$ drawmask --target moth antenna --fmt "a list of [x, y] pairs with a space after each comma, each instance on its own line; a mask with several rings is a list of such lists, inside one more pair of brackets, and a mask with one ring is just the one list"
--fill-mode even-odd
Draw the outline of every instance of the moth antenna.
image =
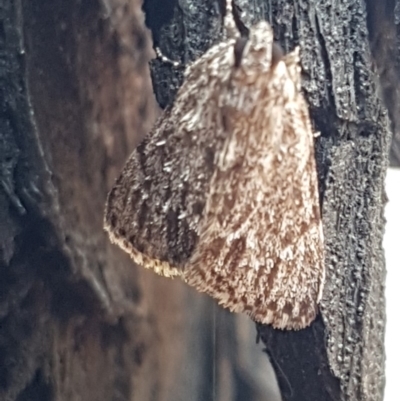
[[226, 0], [225, 6], [224, 27], [224, 33], [227, 39], [228, 38], [235, 38], [241, 35], [240, 34], [240, 33], [237, 26], [236, 25], [233, 13], [233, 0]]

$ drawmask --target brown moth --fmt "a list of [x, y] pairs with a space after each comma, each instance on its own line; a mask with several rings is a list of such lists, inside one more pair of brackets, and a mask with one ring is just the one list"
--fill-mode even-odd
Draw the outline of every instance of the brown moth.
[[248, 36], [241, 37], [232, 17], [232, 3], [228, 0], [225, 21], [226, 39], [214, 46], [186, 69], [184, 81], [173, 105], [167, 108], [150, 133], [132, 154], [108, 196], [105, 215], [105, 227], [113, 241], [129, 253], [135, 262], [165, 276], [180, 276], [199, 291], [208, 293], [223, 306], [234, 312], [245, 312], [255, 320], [282, 329], [302, 329], [315, 319], [324, 281], [324, 253], [312, 130], [307, 105], [301, 93], [299, 50], [282, 57], [273, 41], [273, 32], [268, 23], [262, 21], [249, 29]]

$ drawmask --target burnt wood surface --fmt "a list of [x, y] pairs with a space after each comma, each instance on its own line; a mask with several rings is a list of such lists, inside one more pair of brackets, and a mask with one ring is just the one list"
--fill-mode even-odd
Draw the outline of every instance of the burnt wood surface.
[[[166, 56], [184, 65], [198, 57], [221, 37], [222, 0], [147, 0], [143, 2], [116, 0], [54, 1], [0, 0], [0, 381], [0, 399], [9, 400], [212, 400], [279, 400], [267, 362], [274, 366], [283, 400], [382, 400], [384, 387], [385, 267], [382, 245], [385, 201], [384, 182], [389, 156], [392, 127], [396, 133], [397, 65], [397, 46], [395, 18], [398, 3], [386, 0], [380, 7], [371, 1], [326, 2], [236, 0], [242, 22], [248, 26], [263, 18], [272, 24], [276, 39], [286, 52], [300, 44], [304, 92], [317, 133], [316, 149], [325, 237], [327, 277], [320, 315], [308, 329], [289, 333], [264, 326], [256, 326], [263, 346], [256, 348], [254, 323], [218, 310], [207, 297], [200, 296], [179, 282], [164, 279], [135, 267], [123, 252], [111, 245], [102, 227], [104, 202], [108, 191], [131, 150], [150, 129], [158, 112], [152, 89], [161, 108], [172, 102], [184, 71], [158, 59], [152, 61], [151, 38]], [[396, 150], [391, 149], [391, 163], [396, 166]]]

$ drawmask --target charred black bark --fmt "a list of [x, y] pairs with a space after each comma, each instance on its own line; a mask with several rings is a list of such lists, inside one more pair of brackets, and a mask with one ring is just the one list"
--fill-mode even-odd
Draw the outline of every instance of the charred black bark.
[[[151, 88], [145, 78], [149, 49], [139, 1], [0, 1], [0, 398], [5, 400], [102, 399], [165, 399], [166, 390], [175, 385], [169, 399], [205, 399], [219, 393], [212, 388], [213, 372], [204, 368], [216, 362], [214, 353], [189, 353], [185, 356], [193, 376], [186, 369], [174, 371], [173, 362], [178, 353], [166, 358], [160, 350], [160, 333], [177, 334], [163, 320], [163, 311], [143, 314], [144, 295], [138, 281], [138, 273], [126, 256], [111, 246], [101, 226], [106, 193], [130, 151], [150, 128], [154, 111], [150, 99]], [[382, 248], [384, 193], [383, 187], [391, 136], [385, 104], [395, 104], [397, 86], [388, 89], [394, 74], [377, 51], [385, 36], [378, 33], [388, 15], [393, 34], [391, 43], [397, 43], [396, 21], [390, 12], [374, 13], [373, 2], [322, 3], [251, 0], [236, 0], [237, 11], [245, 27], [263, 18], [272, 24], [278, 42], [285, 51], [301, 46], [304, 91], [317, 132], [316, 146], [326, 250], [327, 278], [320, 315], [310, 328], [297, 332], [284, 332], [261, 326], [257, 328], [277, 375], [284, 400], [382, 400], [384, 380], [384, 290], [385, 268]], [[155, 42], [167, 57], [187, 65], [221, 38], [222, 0], [146, 1], [143, 8]], [[210, 304], [195, 304], [189, 292], [176, 299], [178, 288], [170, 281], [162, 303], [182, 299], [182, 319], [191, 330], [185, 346], [191, 351], [195, 340], [210, 348], [214, 342], [209, 329], [214, 326]], [[184, 70], [154, 59], [152, 66], [153, 89], [162, 108], [172, 102]], [[234, 353], [235, 345], [221, 342], [222, 361], [231, 360], [237, 400], [256, 393], [253, 381], [243, 373], [240, 357]], [[235, 331], [232, 321], [216, 337], [224, 339]], [[383, 52], [398, 61], [397, 45]], [[384, 2], [397, 15], [397, 2]], [[397, 110], [389, 108], [391, 118]]]
[[[369, 16], [362, 0], [349, 3], [326, 2], [316, 4], [300, 2], [237, 0], [244, 24], [249, 25], [261, 19], [271, 22], [277, 40], [286, 52], [300, 44], [303, 72], [303, 89], [309, 104], [315, 130], [321, 134], [316, 140], [316, 146], [325, 237], [327, 276], [320, 317], [308, 329], [297, 332], [283, 332], [260, 326], [258, 330], [273, 364], [285, 400], [379, 400], [383, 398], [384, 378], [384, 344], [385, 309], [384, 292], [385, 266], [382, 244], [384, 223], [383, 210], [385, 204], [384, 181], [387, 167], [391, 132], [387, 111], [382, 100], [378, 72], [375, 67], [367, 21]], [[174, 9], [174, 17], [158, 31], [160, 47], [164, 54], [185, 64], [194, 59], [220, 38], [221, 30], [221, 9], [215, 1], [198, 2], [189, 0], [182, 1]], [[171, 102], [181, 77], [181, 71], [157, 61], [152, 66], [153, 83], [158, 101], [163, 106]], [[165, 90], [171, 86], [175, 89]]]

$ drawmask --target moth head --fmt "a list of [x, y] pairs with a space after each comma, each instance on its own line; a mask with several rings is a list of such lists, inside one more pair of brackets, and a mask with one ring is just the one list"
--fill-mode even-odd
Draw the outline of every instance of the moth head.
[[260, 73], [268, 71], [280, 61], [283, 57], [283, 53], [279, 46], [273, 42], [273, 32], [271, 27], [266, 21], [261, 21], [252, 27], [249, 31], [248, 36], [242, 36], [237, 38], [233, 47], [234, 57], [234, 68], [242, 71], [247, 74], [256, 71]]
[[299, 48], [285, 55], [281, 47], [273, 39], [273, 32], [271, 27], [266, 21], [261, 21], [250, 28], [248, 34], [236, 38], [233, 43], [233, 51], [231, 55], [229, 84], [227, 88], [227, 95], [224, 100], [228, 106], [248, 112], [262, 99], [268, 101], [269, 96], [273, 91], [283, 93], [285, 98], [292, 99], [299, 93], [301, 78]]

